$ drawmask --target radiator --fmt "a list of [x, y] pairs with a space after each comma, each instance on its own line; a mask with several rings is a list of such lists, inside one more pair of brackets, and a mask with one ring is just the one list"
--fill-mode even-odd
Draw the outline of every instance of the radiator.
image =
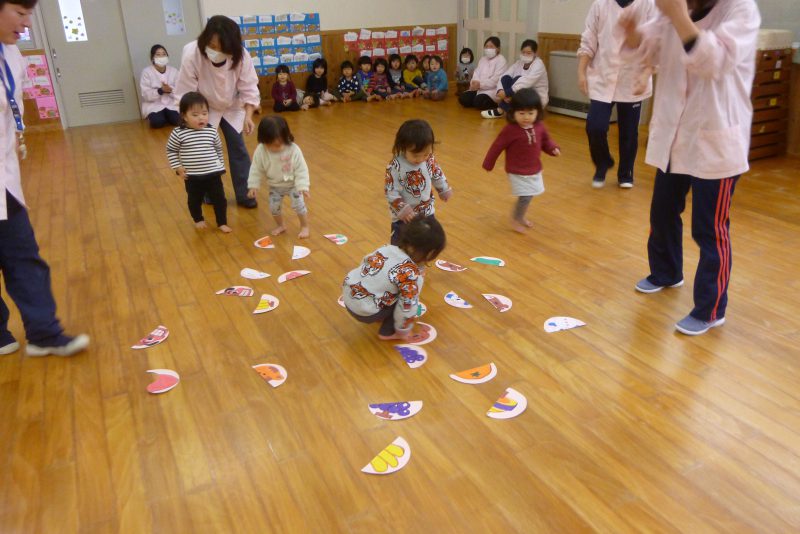
[[[578, 87], [577, 74], [578, 61], [576, 52], [566, 51], [551, 51], [549, 57], [549, 98], [548, 111], [586, 119], [589, 108], [589, 98], [582, 93]], [[612, 123], [616, 121], [616, 107], [613, 108], [611, 119]]]

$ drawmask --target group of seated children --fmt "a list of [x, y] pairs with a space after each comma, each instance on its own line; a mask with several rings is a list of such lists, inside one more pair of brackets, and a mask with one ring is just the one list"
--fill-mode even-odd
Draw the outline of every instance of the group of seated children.
[[358, 59], [358, 72], [351, 61], [344, 61], [341, 65], [341, 76], [335, 89], [331, 91], [328, 86], [327, 75], [328, 66], [325, 58], [317, 58], [312, 65], [312, 72], [307, 81], [305, 91], [299, 101], [296, 87], [290, 79], [288, 66], [280, 64], [276, 69], [276, 80], [272, 87], [273, 107], [275, 112], [305, 110], [338, 102], [392, 100], [402, 98], [424, 97], [433, 100], [441, 100], [446, 97], [449, 87], [448, 79], [441, 56], [425, 55], [421, 61], [413, 54], [406, 56], [404, 62], [399, 54], [392, 54], [388, 59], [363, 56]]

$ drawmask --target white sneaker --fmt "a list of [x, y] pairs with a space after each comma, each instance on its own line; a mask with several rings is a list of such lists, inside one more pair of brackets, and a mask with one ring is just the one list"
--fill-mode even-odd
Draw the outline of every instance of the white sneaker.
[[14, 341], [4, 346], [0, 347], [0, 355], [6, 355], [11, 354], [19, 350], [20, 346], [19, 342]]
[[71, 356], [86, 349], [90, 343], [90, 339], [88, 335], [84, 334], [80, 334], [72, 339], [64, 345], [56, 346], [40, 346], [28, 343], [26, 347], [26, 353], [28, 356], [37, 357], [50, 355], [63, 356]]
[[503, 117], [504, 113], [502, 113], [495, 109], [491, 110], [486, 110], [481, 112], [481, 116], [484, 118], [490, 119], [494, 119]]

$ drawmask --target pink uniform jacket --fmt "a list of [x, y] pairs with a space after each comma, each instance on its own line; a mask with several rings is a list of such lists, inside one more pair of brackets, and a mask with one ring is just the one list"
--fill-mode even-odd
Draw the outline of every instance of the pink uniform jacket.
[[[141, 75], [140, 86], [142, 97], [142, 113], [145, 118], [152, 113], [166, 109], [178, 111], [179, 107], [179, 100], [175, 93], [178, 77], [178, 70], [171, 66], [167, 65], [164, 73], [159, 72], [152, 64], [143, 70]], [[157, 91], [162, 87], [162, 83], [166, 83], [173, 88], [173, 93], [169, 93], [161, 95]]]
[[485, 94], [491, 97], [495, 102], [499, 100], [496, 95], [497, 86], [500, 79], [507, 66], [507, 61], [503, 55], [499, 54], [490, 60], [488, 57], [481, 57], [470, 81], [479, 81], [480, 85], [477, 94]]
[[640, 28], [644, 40], [633, 54], [644, 67], [655, 67], [658, 73], [653, 115], [650, 124], [646, 163], [665, 171], [670, 167], [670, 172], [709, 179], [721, 179], [739, 175], [749, 170], [748, 155], [753, 110], [750, 97], [755, 71], [756, 45], [760, 15], [754, 0], [719, 0], [707, 15], [696, 23], [701, 33], [688, 54], [669, 19], [660, 14]]
[[[5, 93], [0, 96], [0, 199], [0, 220], [7, 220], [6, 190], [21, 204], [25, 205], [20, 173], [20, 167], [18, 158], [16, 125], [13, 114]], [[15, 82], [15, 89], [14, 98], [20, 109], [20, 113], [24, 116], [22, 92], [23, 84], [27, 78], [26, 70], [28, 66], [16, 45], [3, 45], [3, 51]]]
[[[591, 58], [586, 72], [590, 99], [606, 103], [617, 102], [639, 102], [652, 96], [652, 81], [648, 78], [646, 90], [638, 95], [634, 90], [634, 84], [637, 78], [637, 67], [624, 59], [621, 54], [625, 36], [618, 30], [618, 20], [623, 11], [615, 0], [595, 0], [590, 9], [586, 19], [585, 29], [581, 36], [581, 44], [577, 53]], [[638, 21], [644, 22], [652, 18], [656, 11], [652, 0], [635, 0], [625, 9], [636, 11]]]
[[258, 78], [249, 52], [244, 48], [242, 60], [236, 69], [230, 69], [229, 62], [220, 67], [215, 67], [210, 60], [202, 55], [197, 46], [197, 41], [193, 41], [184, 46], [177, 88], [178, 98], [189, 91], [198, 91], [206, 97], [210, 105], [209, 123], [218, 127], [222, 117], [240, 133], [243, 129], [245, 117], [244, 105], [249, 104], [260, 106], [260, 94], [258, 88]]

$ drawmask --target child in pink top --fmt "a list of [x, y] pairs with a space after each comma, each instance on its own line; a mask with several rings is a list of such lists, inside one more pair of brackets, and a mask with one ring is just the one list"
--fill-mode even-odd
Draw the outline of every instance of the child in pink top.
[[756, 44], [760, 18], [755, 0], [694, 0], [689, 10], [686, 0], [655, 0], [661, 13], [645, 23], [631, 14], [619, 20], [627, 49], [642, 71], [658, 68], [658, 82], [646, 158], [646, 162], [657, 167], [650, 216], [651, 232], [647, 243], [651, 274], [636, 284], [637, 291], [649, 293], [683, 285], [682, 218], [687, 193], [692, 190], [692, 235], [701, 250], [694, 282], [694, 309], [674, 326], [680, 333], [696, 336], [724, 323], [732, 257], [729, 212], [735, 185], [740, 175], [748, 170], [747, 162], [752, 116], [750, 93], [755, 72]]
[[483, 163], [483, 168], [491, 172], [497, 159], [502, 152], [506, 151], [505, 168], [512, 186], [512, 194], [518, 198], [512, 217], [512, 228], [516, 231], [522, 233], [532, 226], [531, 222], [524, 218], [533, 196], [538, 196], [544, 192], [540, 155], [543, 151], [554, 157], [560, 156], [560, 149], [550, 136], [542, 121], [543, 115], [543, 108], [540, 96], [534, 88], [523, 88], [514, 94], [511, 99], [509, 110], [506, 114], [509, 124], [501, 132], [490, 148]]

